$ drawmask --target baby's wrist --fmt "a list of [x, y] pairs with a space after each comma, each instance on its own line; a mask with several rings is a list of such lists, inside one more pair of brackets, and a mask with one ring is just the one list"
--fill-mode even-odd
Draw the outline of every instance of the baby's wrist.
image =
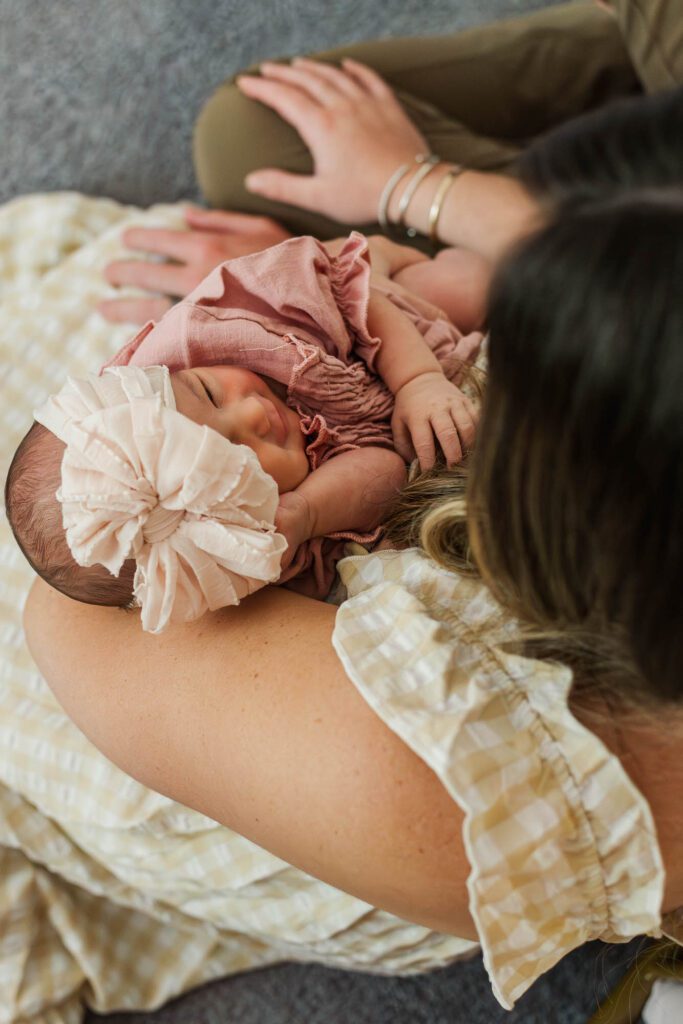
[[394, 391], [394, 398], [398, 397], [400, 391], [406, 387], [421, 379], [434, 376], [443, 379], [443, 373], [439, 366], [439, 368], [430, 368], [417, 371], [403, 381]]
[[312, 504], [302, 492], [298, 489], [280, 495], [279, 502], [280, 507], [284, 509], [293, 516], [296, 523], [297, 543], [302, 543], [312, 537], [316, 536], [316, 529], [317, 517], [314, 512]]

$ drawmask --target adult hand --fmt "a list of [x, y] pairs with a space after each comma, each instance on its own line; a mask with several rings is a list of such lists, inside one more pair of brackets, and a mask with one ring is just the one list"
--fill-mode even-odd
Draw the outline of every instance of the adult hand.
[[189, 231], [158, 228], [131, 228], [124, 232], [123, 241], [127, 247], [165, 258], [167, 262], [138, 259], [118, 260], [105, 267], [105, 278], [113, 286], [131, 286], [160, 294], [155, 296], [106, 300], [97, 305], [100, 312], [110, 322], [144, 323], [150, 320], [158, 320], [172, 304], [171, 297], [182, 297], [194, 289], [210, 271], [225, 260], [260, 251], [291, 237], [291, 233], [271, 218], [223, 211], [209, 211], [189, 206], [184, 213]]
[[416, 154], [430, 151], [427, 142], [407, 116], [391, 88], [371, 68], [350, 59], [343, 60], [341, 69], [329, 64], [298, 58], [289, 65], [268, 63], [261, 64], [261, 77], [240, 75], [236, 83], [245, 95], [268, 105], [295, 128], [311, 151], [315, 168], [313, 175], [297, 175], [274, 169], [260, 169], [247, 176], [245, 183], [249, 190], [269, 198], [319, 212], [345, 223], [367, 223], [375, 221], [382, 191], [393, 172], [404, 162], [412, 162]]

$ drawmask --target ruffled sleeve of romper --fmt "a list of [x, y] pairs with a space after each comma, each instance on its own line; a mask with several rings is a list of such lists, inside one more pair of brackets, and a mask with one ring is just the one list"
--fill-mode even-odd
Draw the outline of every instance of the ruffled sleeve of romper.
[[[358, 348], [368, 352], [380, 341], [369, 336], [366, 323], [370, 270], [366, 238], [353, 231], [336, 256], [330, 256], [321, 243], [311, 237], [294, 238], [265, 251], [222, 263], [182, 301], [173, 306], [157, 324], [149, 323], [105, 365], [151, 365], [162, 363], [174, 371], [195, 366], [222, 364], [241, 367], [277, 381], [287, 387], [287, 404], [297, 412], [305, 439], [305, 451], [312, 470], [342, 452], [368, 445], [392, 447], [390, 420], [394, 398], [355, 353]], [[334, 579], [336, 562], [342, 555], [345, 540], [373, 543], [381, 531], [365, 532], [345, 531], [304, 543], [280, 581], [311, 596], [325, 598]]]
[[289, 384], [278, 371], [277, 349], [282, 347], [283, 340], [295, 338], [303, 344], [300, 362], [305, 362], [305, 347], [311, 346], [348, 364], [354, 350], [371, 350], [380, 343], [368, 334], [367, 321], [370, 270], [367, 241], [359, 232], [352, 232], [338, 255], [331, 257], [320, 242], [309, 236], [292, 238], [267, 250], [224, 262], [213, 270], [188, 296], [171, 308], [158, 324], [149, 323], [111, 359], [109, 365], [133, 362], [141, 364], [165, 363], [172, 371], [194, 365], [228, 362], [241, 366], [244, 352], [249, 357], [250, 369]]
[[573, 949], [592, 939], [623, 943], [640, 934], [660, 934], [664, 872], [651, 811], [618, 760], [568, 709], [571, 673], [562, 667], [504, 652], [505, 641], [514, 639], [514, 623], [505, 620], [482, 583], [440, 569], [418, 550], [347, 557], [337, 567], [349, 595], [337, 613], [333, 644], [350, 678], [377, 714], [435, 773], [464, 813], [463, 842], [472, 869], [468, 879], [469, 904], [495, 997], [508, 1009], [545, 972]]
[[172, 372], [194, 366], [222, 364], [245, 368], [287, 386], [287, 404], [298, 413], [306, 440], [306, 450], [312, 469], [342, 451], [369, 445], [393, 447], [390, 423], [394, 398], [359, 355], [381, 343], [368, 335], [366, 321], [370, 270], [365, 237], [353, 231], [337, 256], [331, 258], [320, 242], [310, 237], [292, 238], [268, 250], [222, 263], [189, 295], [170, 309], [158, 323], [149, 323], [105, 365], [151, 365], [163, 362]]

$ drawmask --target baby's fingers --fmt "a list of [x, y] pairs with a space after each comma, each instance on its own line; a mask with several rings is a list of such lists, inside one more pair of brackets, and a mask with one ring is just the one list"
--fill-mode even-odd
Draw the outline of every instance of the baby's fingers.
[[409, 431], [404, 421], [395, 416], [392, 421], [392, 432], [395, 450], [403, 458], [406, 463], [410, 463], [415, 455]]
[[434, 464], [436, 456], [434, 438], [430, 422], [421, 422], [410, 427], [412, 443], [421, 468], [423, 470], [430, 469]]
[[459, 434], [459, 429], [449, 412], [446, 411], [432, 415], [432, 427], [446, 458], [448, 467], [461, 461], [463, 454], [463, 448]]
[[452, 420], [455, 424], [463, 450], [468, 450], [473, 446], [476, 434], [476, 426], [478, 419], [478, 413], [470, 401], [463, 396], [462, 401], [454, 404], [451, 411]]

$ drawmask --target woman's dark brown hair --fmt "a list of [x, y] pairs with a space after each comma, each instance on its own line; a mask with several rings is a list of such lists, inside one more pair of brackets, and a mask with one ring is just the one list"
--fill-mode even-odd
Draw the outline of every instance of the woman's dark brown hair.
[[520, 176], [547, 200], [548, 225], [509, 256], [494, 279], [489, 302], [489, 370], [476, 448], [467, 467], [456, 472], [443, 469], [410, 484], [388, 521], [388, 537], [399, 543], [418, 543], [446, 568], [480, 572], [504, 607], [522, 622], [530, 651], [571, 664], [578, 678], [641, 704], [654, 697], [673, 701], [683, 697], [683, 122], [683, 88], [654, 97], [627, 100], [552, 132], [524, 157]]
[[639, 193], [575, 209], [523, 244], [501, 270], [493, 286], [490, 309], [490, 359], [486, 398], [468, 488], [468, 526], [476, 561], [491, 588], [505, 606], [549, 638], [551, 647], [567, 661], [614, 667], [613, 675], [643, 682], [651, 694], [668, 700], [683, 696], [683, 314], [683, 195]]
[[558, 126], [523, 151], [516, 164], [516, 174], [530, 192], [551, 208], [582, 203], [645, 187], [680, 188], [683, 183], [683, 86], [649, 96], [638, 96], [621, 98]]

